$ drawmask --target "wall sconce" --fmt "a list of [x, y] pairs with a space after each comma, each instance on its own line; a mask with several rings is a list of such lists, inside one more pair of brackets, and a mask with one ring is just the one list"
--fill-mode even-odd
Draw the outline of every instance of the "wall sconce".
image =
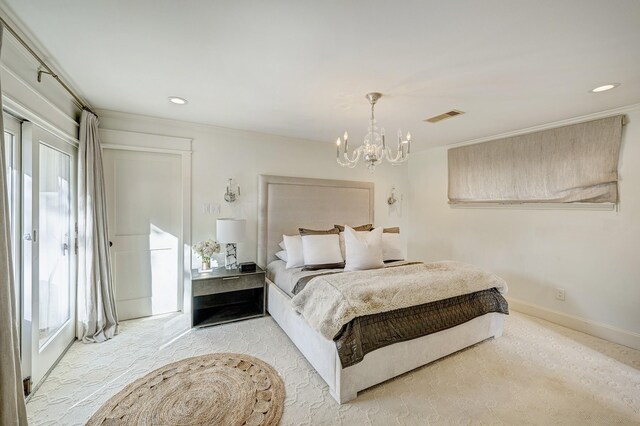
[[229, 178], [228, 181], [225, 194], [224, 197], [225, 201], [230, 202], [228, 203], [235, 202], [236, 200], [240, 195], [240, 186], [233, 181], [233, 179]]
[[398, 202], [398, 199], [396, 195], [396, 191], [395, 187], [392, 187], [390, 195], [387, 200], [388, 205], [392, 206], [393, 205]]

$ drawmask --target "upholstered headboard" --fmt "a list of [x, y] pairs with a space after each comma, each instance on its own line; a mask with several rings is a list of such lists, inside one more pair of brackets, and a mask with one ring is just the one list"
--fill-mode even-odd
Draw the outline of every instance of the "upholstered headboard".
[[374, 184], [370, 182], [347, 181], [261, 175], [259, 179], [258, 228], [258, 265], [264, 268], [270, 262], [276, 259], [275, 253], [281, 249], [277, 246], [282, 239], [282, 235], [296, 235], [299, 227], [317, 229], [329, 229], [335, 224], [349, 224], [354, 226], [374, 222]]

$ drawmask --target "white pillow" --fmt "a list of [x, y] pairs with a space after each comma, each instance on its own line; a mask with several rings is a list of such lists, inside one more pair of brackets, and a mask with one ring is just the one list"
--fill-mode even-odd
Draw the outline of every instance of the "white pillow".
[[399, 233], [382, 233], [382, 239], [383, 261], [392, 261], [403, 260], [402, 247], [401, 238]]
[[287, 254], [287, 260], [286, 269], [296, 268], [304, 266], [304, 258], [302, 244], [302, 239], [300, 235], [296, 235], [292, 236], [283, 235], [283, 239], [285, 247]]
[[288, 259], [286, 250], [281, 250], [276, 253], [276, 257], [277, 257], [281, 260], [285, 262], [287, 262], [287, 258]]
[[345, 233], [346, 264], [344, 270], [351, 271], [382, 268], [384, 265], [382, 247], [382, 240], [383, 228], [377, 228], [369, 232], [357, 232], [346, 225]]
[[279, 244], [279, 246], [282, 250], [286, 250], [286, 248], [284, 242], [285, 241], [281, 241]]
[[[344, 259], [346, 259], [345, 240], [344, 235], [344, 231], [339, 233], [339, 238], [341, 253]], [[361, 233], [367, 233], [371, 231], [356, 231], [354, 232]]]
[[321, 265], [331, 265], [340, 264], [344, 262], [339, 243], [339, 234], [302, 235], [302, 240], [304, 263], [305, 266]]

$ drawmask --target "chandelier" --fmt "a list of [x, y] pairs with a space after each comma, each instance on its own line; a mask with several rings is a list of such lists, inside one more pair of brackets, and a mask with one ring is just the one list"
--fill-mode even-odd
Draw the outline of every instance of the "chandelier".
[[354, 168], [362, 158], [369, 169], [372, 173], [376, 166], [382, 162], [384, 157], [387, 161], [393, 165], [398, 165], [406, 162], [410, 153], [411, 139], [411, 135], [408, 131], [406, 136], [403, 140], [402, 130], [398, 130], [397, 137], [397, 148], [395, 154], [392, 151], [386, 144], [384, 127], [378, 131], [377, 122], [374, 115], [374, 107], [377, 101], [382, 97], [381, 93], [373, 92], [366, 95], [371, 105], [371, 117], [367, 132], [363, 144], [354, 149], [350, 154], [349, 149], [349, 141], [348, 134], [345, 130], [344, 137], [344, 143], [339, 136], [336, 142], [337, 148], [336, 160], [341, 166], [345, 167]]

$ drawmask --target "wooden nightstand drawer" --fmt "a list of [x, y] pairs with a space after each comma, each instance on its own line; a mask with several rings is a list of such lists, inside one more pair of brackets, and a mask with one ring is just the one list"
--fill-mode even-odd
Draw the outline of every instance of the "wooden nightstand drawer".
[[201, 296], [256, 288], [262, 288], [265, 284], [265, 277], [264, 273], [250, 273], [246, 275], [240, 274], [232, 276], [216, 278], [210, 278], [194, 280], [192, 286], [193, 296]]

